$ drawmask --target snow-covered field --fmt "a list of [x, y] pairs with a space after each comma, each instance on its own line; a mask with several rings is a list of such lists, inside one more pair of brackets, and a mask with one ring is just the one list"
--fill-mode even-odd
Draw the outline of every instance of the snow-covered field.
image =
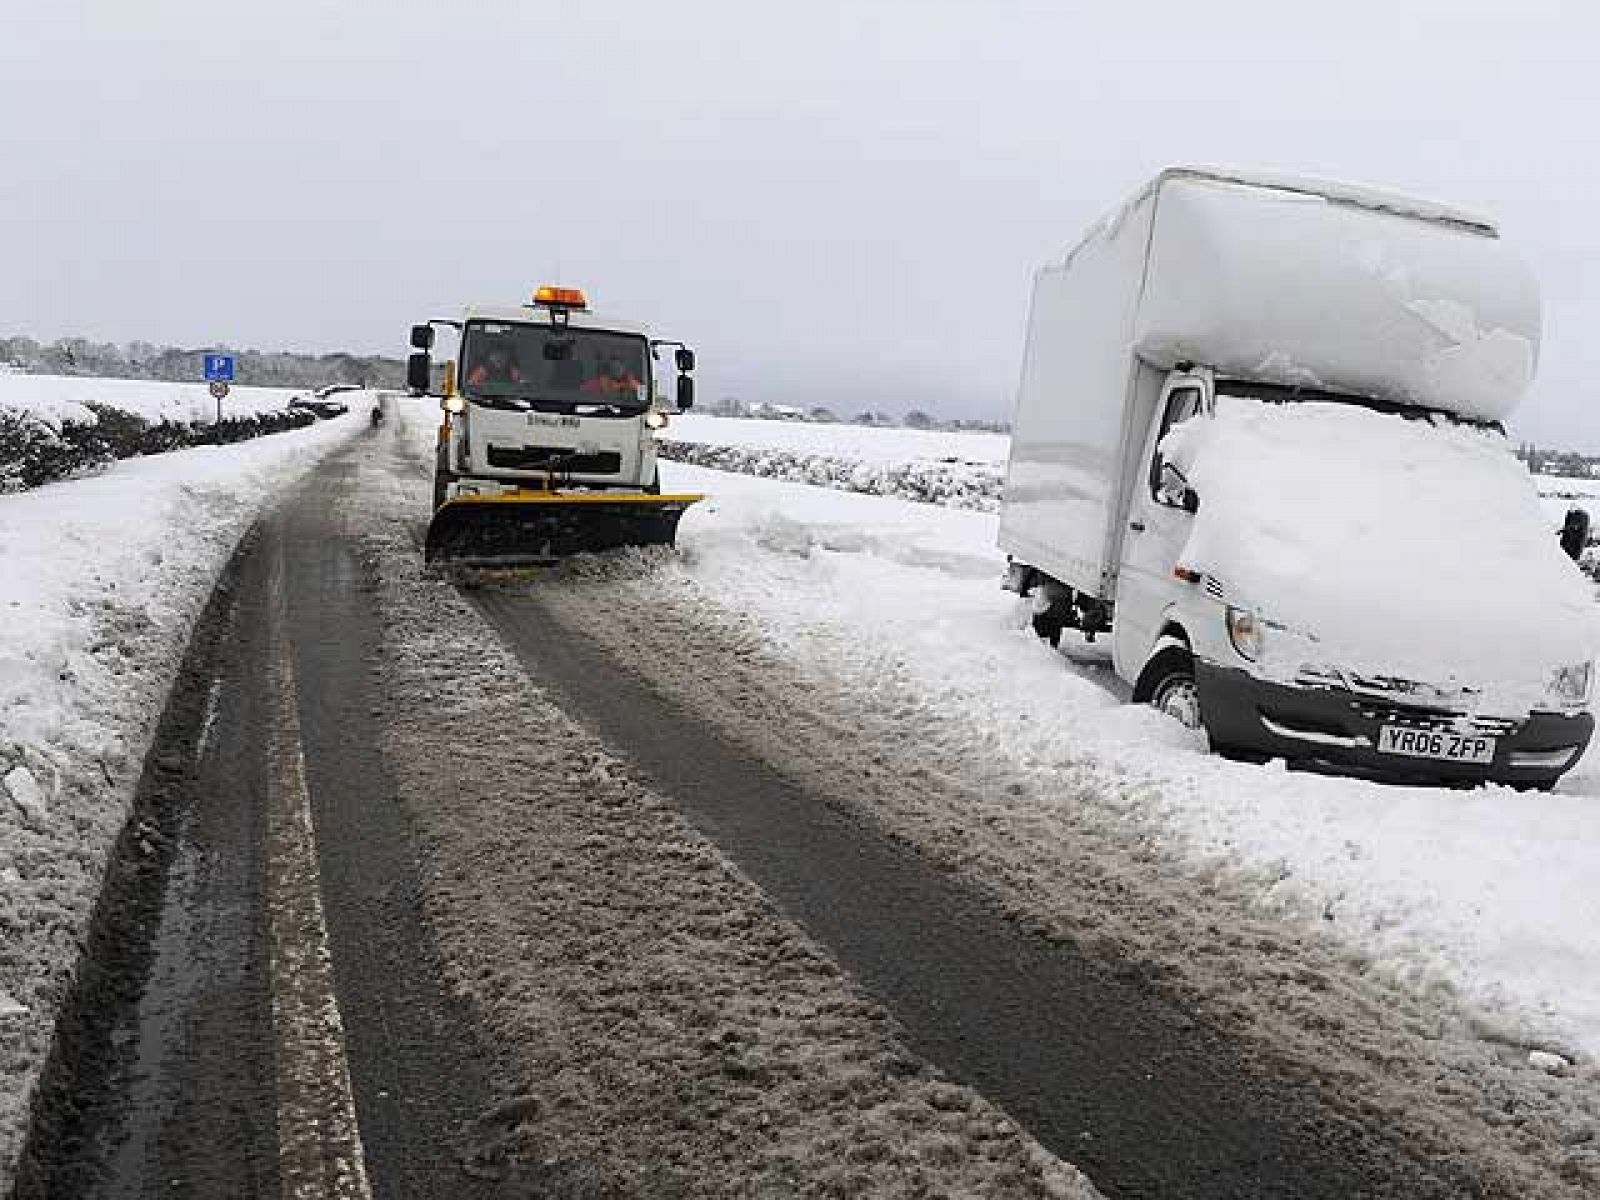
[[[1486, 1035], [1528, 1048], [1544, 1048], [1592, 1064], [1600, 1050], [1600, 890], [1600, 750], [1593, 749], [1551, 796], [1488, 788], [1467, 792], [1393, 786], [1230, 763], [1208, 756], [1199, 740], [1149, 711], [1122, 703], [1100, 650], [1080, 645], [1055, 654], [1026, 631], [1013, 597], [1000, 590], [995, 517], [667, 464], [665, 485], [709, 492], [713, 499], [685, 516], [680, 537], [687, 569], [707, 590], [755, 616], [790, 652], [818, 657], [869, 693], [886, 676], [913, 682], [935, 712], [976, 726], [1039, 779], [1029, 798], [1042, 829], [1068, 838], [1075, 815], [1052, 803], [1053, 792], [1088, 778], [1102, 791], [1107, 813], [1158, 835], [1203, 869], [1235, 875], [1264, 911], [1340, 939], [1384, 973], [1421, 992], [1459, 997]], [[817, 443], [839, 451], [840, 427], [779, 426], [788, 451], [804, 453], [807, 432], [822, 429]], [[721, 441], [719, 422], [703, 417], [695, 435]], [[746, 442], [760, 434], [743, 421], [725, 437]], [[1564, 509], [1551, 500], [1552, 531]]]
[[675, 417], [660, 447], [665, 457], [699, 466], [874, 495], [885, 495], [980, 511], [997, 511], [1009, 445], [1007, 436], [989, 433], [936, 431], [693, 416]]
[[[222, 567], [256, 514], [338, 443], [364, 427], [359, 416], [233, 445], [198, 448], [121, 462], [99, 475], [0, 497], [0, 608], [5, 620], [0, 637], [0, 1192], [5, 1191], [31, 1083], [44, 1059], [55, 1017], [86, 931], [109, 849], [122, 826], [143, 756], [196, 619]], [[64, 405], [85, 400], [134, 407], [151, 415], [185, 413], [190, 390], [181, 386], [63, 379], [61, 391], [38, 391], [38, 377], [0, 376], [0, 404], [21, 393]]]
[[1586, 509], [1600, 528], [1600, 479], [1574, 478], [1555, 476], [1538, 476], [1536, 481], [1542, 504], [1553, 525], [1559, 526], [1567, 510], [1574, 506]]
[[667, 436], [679, 441], [820, 455], [835, 455], [861, 462], [895, 464], [916, 461], [996, 465], [1003, 468], [1009, 455], [1009, 436], [983, 432], [962, 432], [717, 417], [686, 414], [672, 417]]
[[[94, 420], [86, 404], [100, 404], [135, 413], [154, 423], [161, 421], [203, 423], [214, 420], [218, 406], [203, 382], [191, 383], [14, 374], [0, 374], [0, 408], [30, 412], [55, 423], [65, 419]], [[299, 392], [291, 389], [234, 386], [222, 403], [224, 416], [242, 416], [281, 409]]]

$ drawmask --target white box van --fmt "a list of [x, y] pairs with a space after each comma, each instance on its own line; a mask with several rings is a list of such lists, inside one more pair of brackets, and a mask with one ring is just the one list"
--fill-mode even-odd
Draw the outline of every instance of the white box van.
[[1396, 777], [1550, 786], [1581, 756], [1594, 727], [1588, 704], [1600, 633], [1592, 591], [1545, 524], [1530, 477], [1511, 452], [1501, 423], [1532, 383], [1541, 332], [1537, 285], [1483, 217], [1348, 185], [1184, 167], [1165, 171], [1036, 278], [1000, 525], [1010, 587], [1034, 599], [1034, 629], [1054, 642], [1067, 627], [1111, 636], [1115, 667], [1141, 700], [1206, 731], [1214, 749], [1239, 756], [1311, 760]]

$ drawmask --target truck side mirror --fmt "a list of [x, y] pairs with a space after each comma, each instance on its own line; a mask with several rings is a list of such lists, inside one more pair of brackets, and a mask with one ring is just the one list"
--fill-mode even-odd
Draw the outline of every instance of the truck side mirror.
[[695, 370], [695, 355], [693, 350], [686, 347], [679, 347], [675, 353], [676, 366], [679, 372], [685, 373]]
[[681, 411], [686, 411], [693, 407], [694, 399], [694, 381], [692, 377], [686, 374], [681, 374], [677, 377], [676, 388], [676, 407]]
[[430, 324], [420, 324], [412, 326], [410, 334], [410, 344], [415, 350], [430, 351], [434, 345], [435, 331]]
[[430, 392], [432, 368], [431, 356], [425, 350], [408, 355], [406, 380], [408, 389], [414, 394], [425, 395]]

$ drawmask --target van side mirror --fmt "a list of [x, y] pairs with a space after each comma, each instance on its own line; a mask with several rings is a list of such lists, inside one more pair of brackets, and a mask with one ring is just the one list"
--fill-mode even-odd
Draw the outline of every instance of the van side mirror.
[[430, 351], [434, 345], [435, 331], [430, 324], [420, 324], [412, 326], [410, 334], [410, 344], [415, 350]]
[[695, 355], [693, 350], [686, 347], [679, 347], [675, 353], [676, 366], [680, 373], [692, 372], [695, 368]]
[[1183, 473], [1171, 463], [1162, 463], [1160, 481], [1156, 494], [1157, 502], [1169, 507], [1180, 508], [1192, 515], [1199, 511], [1199, 496], [1189, 484]]
[[406, 381], [408, 389], [414, 394], [425, 395], [430, 392], [432, 371], [431, 356], [425, 350], [408, 355]]
[[677, 377], [676, 388], [676, 408], [681, 411], [686, 411], [693, 407], [694, 399], [694, 381], [691, 375], [681, 374]]

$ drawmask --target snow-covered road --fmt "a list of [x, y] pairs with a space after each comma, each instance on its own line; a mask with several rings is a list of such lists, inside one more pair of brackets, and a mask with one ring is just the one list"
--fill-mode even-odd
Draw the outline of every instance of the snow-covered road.
[[[0, 1191], [4, 1191], [31, 1088], [48, 1048], [56, 1014], [82, 946], [110, 849], [122, 828], [145, 751], [195, 622], [223, 566], [254, 518], [327, 452], [363, 427], [358, 417], [234, 445], [200, 448], [119, 463], [102, 474], [0, 498], [0, 781]], [[123, 389], [114, 381], [72, 381], [90, 394], [115, 398]]]

